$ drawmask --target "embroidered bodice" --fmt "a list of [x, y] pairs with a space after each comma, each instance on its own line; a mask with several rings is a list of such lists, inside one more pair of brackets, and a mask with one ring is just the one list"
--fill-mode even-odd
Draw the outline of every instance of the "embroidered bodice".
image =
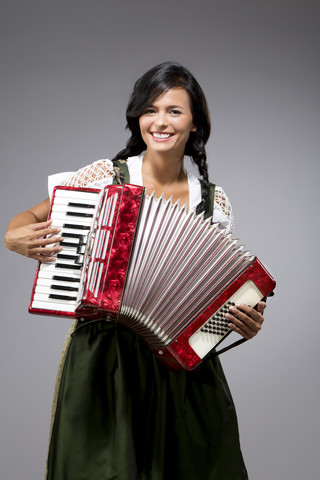
[[[64, 185], [82, 187], [96, 187], [101, 188], [106, 185], [112, 184], [114, 175], [113, 165], [111, 161], [107, 159], [102, 159], [82, 168], [76, 172], [64, 172], [50, 176], [48, 184], [50, 197], [54, 186], [59, 185]], [[221, 228], [226, 228], [227, 233], [231, 233], [234, 227], [232, 208], [227, 196], [221, 187], [216, 186], [215, 191], [215, 198], [213, 218], [213, 222], [221, 224]], [[188, 176], [189, 192], [189, 208], [194, 210], [201, 200], [201, 187], [199, 179], [191, 173], [187, 172]], [[143, 155], [130, 157], [127, 160], [128, 167], [130, 175], [130, 183], [138, 185], [142, 185], [142, 161]]]

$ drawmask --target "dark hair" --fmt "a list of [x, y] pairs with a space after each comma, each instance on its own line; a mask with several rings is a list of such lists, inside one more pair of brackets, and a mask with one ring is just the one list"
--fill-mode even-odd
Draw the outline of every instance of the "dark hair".
[[152, 68], [136, 81], [126, 111], [127, 127], [131, 132], [131, 136], [128, 141], [125, 149], [119, 152], [113, 160], [126, 159], [131, 156], [142, 154], [146, 147], [140, 132], [139, 119], [149, 105], [163, 93], [172, 88], [183, 88], [188, 92], [190, 99], [191, 110], [193, 118], [193, 122], [197, 128], [195, 132], [191, 132], [185, 148], [184, 154], [190, 157], [197, 164], [199, 172], [203, 179], [203, 197], [202, 201], [197, 208], [197, 213], [203, 211], [205, 202], [209, 195], [209, 182], [205, 146], [210, 134], [210, 118], [206, 99], [202, 90], [199, 84], [192, 74], [184, 67], [177, 63], [169, 62], [165, 62]]

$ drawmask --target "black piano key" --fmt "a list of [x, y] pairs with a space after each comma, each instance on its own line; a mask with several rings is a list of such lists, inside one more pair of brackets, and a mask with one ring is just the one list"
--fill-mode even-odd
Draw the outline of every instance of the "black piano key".
[[52, 278], [52, 280], [61, 281], [71, 282], [75, 282], [80, 283], [80, 278], [70, 277], [63, 276], [59, 275], [53, 275]]
[[93, 214], [81, 212], [68, 212], [67, 210], [66, 215], [68, 216], [83, 217], [88, 218], [92, 218], [93, 216]]
[[80, 243], [75, 243], [62, 241], [61, 243], [60, 241], [60, 245], [66, 247], [73, 247], [78, 249], [81, 245]]
[[61, 285], [56, 285], [52, 284], [54, 285], [50, 285], [50, 289], [57, 290], [74, 291], [78, 291], [79, 289], [80, 288], [67, 286]]
[[59, 259], [64, 259], [75, 260], [75, 261], [79, 260], [79, 256], [77, 255], [68, 254], [62, 253], [58, 253], [56, 257]]
[[74, 202], [70, 202], [69, 201], [68, 206], [75, 207], [86, 208], [90, 209], [94, 209], [95, 207], [95, 205], [79, 203]]
[[65, 295], [53, 294], [49, 294], [49, 298], [54, 299], [65, 300], [72, 301], [76, 301], [77, 299], [77, 297], [74, 297]]
[[68, 264], [60, 263], [56, 263], [55, 266], [57, 268], [62, 268], [69, 269], [80, 270], [82, 266], [83, 265]]
[[89, 226], [84, 225], [68, 224], [63, 224], [63, 228], [78, 230], [90, 230], [91, 227]]
[[78, 238], [81, 243], [84, 244], [84, 235], [80, 234], [71, 233], [67, 232], [62, 232], [59, 234], [63, 237], [70, 238]]

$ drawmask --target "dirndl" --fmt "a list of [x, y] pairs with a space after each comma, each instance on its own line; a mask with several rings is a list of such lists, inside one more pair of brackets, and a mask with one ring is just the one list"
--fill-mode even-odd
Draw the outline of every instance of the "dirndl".
[[175, 372], [162, 365], [150, 351], [141, 339], [124, 327], [101, 320], [100, 322], [86, 322], [74, 334], [66, 352], [54, 415], [47, 462], [47, 480], [244, 480], [248, 478], [240, 447], [237, 419], [234, 404], [218, 357], [208, 359], [192, 372]]

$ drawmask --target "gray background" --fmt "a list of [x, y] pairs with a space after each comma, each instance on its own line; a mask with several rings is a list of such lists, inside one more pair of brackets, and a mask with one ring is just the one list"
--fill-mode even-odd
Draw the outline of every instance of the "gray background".
[[[1, 236], [10, 217], [46, 198], [46, 175], [60, 171], [74, 170], [99, 158], [111, 157], [124, 146], [126, 138], [124, 112], [134, 81], [150, 67], [164, 60], [175, 60], [184, 64], [195, 74], [207, 95], [213, 122], [213, 134], [208, 145], [211, 179], [224, 187], [233, 205], [238, 237], [268, 265], [278, 282], [276, 296], [270, 300], [262, 333], [254, 340], [224, 355], [222, 360], [237, 407], [243, 451], [252, 480], [319, 478], [319, 417], [318, 344], [319, 332], [318, 289], [319, 255], [317, 246], [319, 231], [316, 207], [319, 170], [319, 1], [251, 0], [132, 2], [90, 1], [1, 0]], [[2, 313], [0, 349], [1, 386], [0, 411], [1, 420], [0, 475], [3, 480], [33, 480], [43, 478], [53, 389], [59, 356], [69, 320], [28, 315], [27, 311], [36, 263], [7, 251], [1, 244], [1, 275]]]

